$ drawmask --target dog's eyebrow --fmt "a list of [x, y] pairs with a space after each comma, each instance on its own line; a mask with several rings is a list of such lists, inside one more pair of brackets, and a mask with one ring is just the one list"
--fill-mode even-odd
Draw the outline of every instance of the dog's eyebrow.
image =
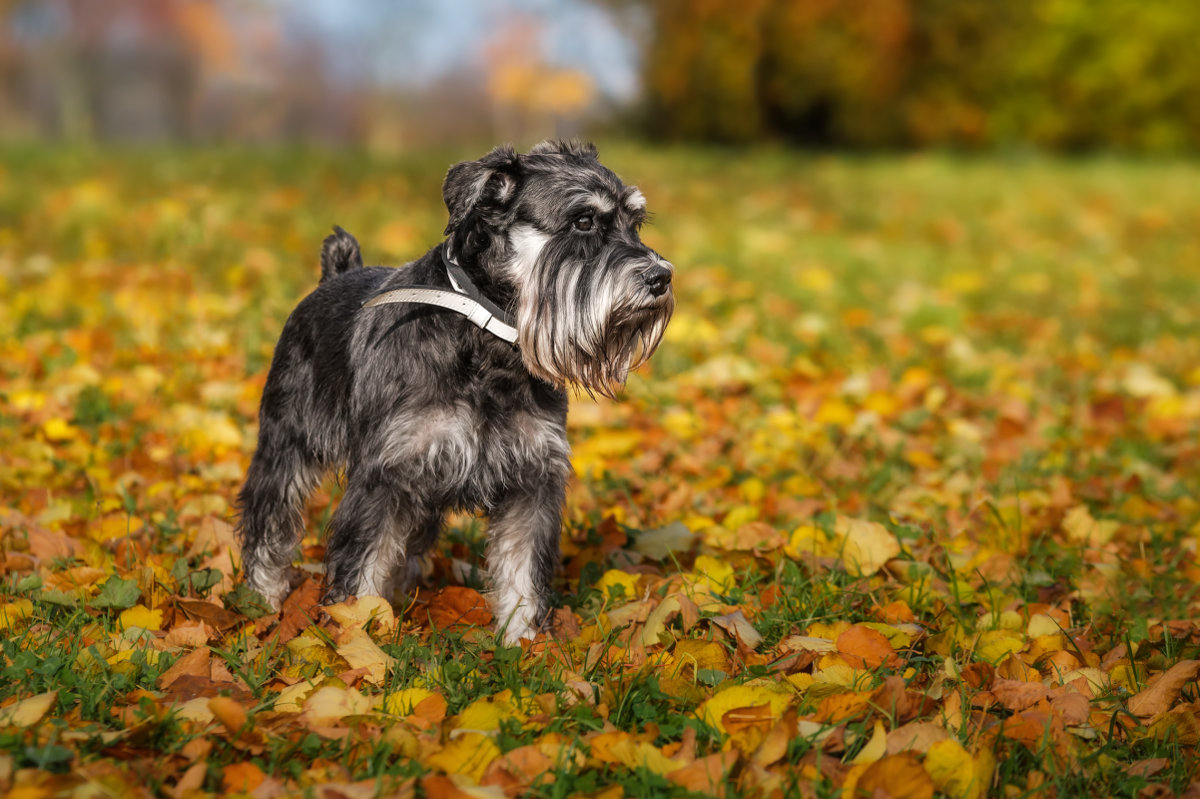
[[596, 191], [583, 190], [575, 193], [571, 199], [578, 201], [591, 207], [601, 214], [611, 214], [616, 208], [616, 204], [610, 196]]

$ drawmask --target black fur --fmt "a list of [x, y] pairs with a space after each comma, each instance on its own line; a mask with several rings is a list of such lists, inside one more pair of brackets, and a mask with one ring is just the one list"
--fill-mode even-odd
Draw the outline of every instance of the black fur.
[[[442, 191], [450, 216], [449, 240], [403, 268], [363, 267], [358, 242], [339, 227], [323, 244], [321, 285], [298, 305], [284, 325], [262, 398], [258, 447], [239, 498], [244, 566], [248, 583], [277, 607], [287, 590], [285, 572], [294, 554], [304, 500], [326, 471], [345, 468], [347, 490], [331, 521], [326, 557], [326, 603], [367, 592], [390, 596], [396, 569], [402, 584], [410, 582], [421, 556], [433, 546], [448, 509], [481, 510], [490, 517], [488, 559], [498, 620], [510, 642], [532, 634], [548, 612], [551, 580], [557, 564], [564, 490], [571, 470], [565, 430], [568, 380], [605, 393], [656, 346], [674, 305], [669, 286], [671, 267], [636, 239], [642, 200], [595, 160], [594, 147], [558, 143], [540, 145], [524, 157], [507, 147], [450, 169]], [[412, 284], [451, 289], [441, 258], [444, 246], [492, 301], [515, 312], [521, 338], [517, 347], [481, 330], [460, 314], [432, 306], [401, 304], [361, 307], [375, 293]], [[581, 232], [564, 210], [607, 218], [608, 232]], [[558, 350], [553, 363], [539, 363], [536, 352], [549, 346]], [[553, 338], [534, 328], [540, 323], [554, 327]], [[611, 360], [601, 367], [589, 362], [593, 357]]]

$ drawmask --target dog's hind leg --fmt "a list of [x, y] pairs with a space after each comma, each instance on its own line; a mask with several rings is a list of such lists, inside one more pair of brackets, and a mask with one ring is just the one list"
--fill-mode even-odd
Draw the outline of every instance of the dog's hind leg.
[[264, 596], [273, 608], [278, 608], [290, 589], [286, 571], [292, 562], [303, 525], [302, 513], [305, 501], [315, 487], [324, 471], [319, 464], [307, 460], [280, 422], [264, 417], [260, 430], [258, 446], [249, 468], [246, 481], [239, 495], [239, 534], [242, 540], [243, 567], [247, 585]]

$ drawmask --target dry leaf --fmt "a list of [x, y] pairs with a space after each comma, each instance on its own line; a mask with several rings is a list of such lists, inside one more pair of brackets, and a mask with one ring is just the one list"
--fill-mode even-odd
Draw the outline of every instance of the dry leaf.
[[55, 690], [30, 697], [0, 709], [0, 726], [30, 727], [41, 721], [55, 705], [59, 691]]
[[1180, 696], [1184, 687], [1200, 675], [1200, 660], [1184, 660], [1175, 664], [1168, 670], [1159, 676], [1144, 689], [1129, 699], [1128, 710], [1135, 715], [1144, 718], [1152, 717], [1168, 710]]

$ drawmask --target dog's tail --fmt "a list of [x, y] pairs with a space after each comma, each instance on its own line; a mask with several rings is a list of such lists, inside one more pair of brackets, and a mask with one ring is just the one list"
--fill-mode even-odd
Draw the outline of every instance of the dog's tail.
[[321, 256], [321, 275], [320, 282], [324, 282], [355, 268], [363, 268], [363, 262], [358, 242], [354, 237], [339, 226], [333, 226], [334, 233], [324, 239]]

